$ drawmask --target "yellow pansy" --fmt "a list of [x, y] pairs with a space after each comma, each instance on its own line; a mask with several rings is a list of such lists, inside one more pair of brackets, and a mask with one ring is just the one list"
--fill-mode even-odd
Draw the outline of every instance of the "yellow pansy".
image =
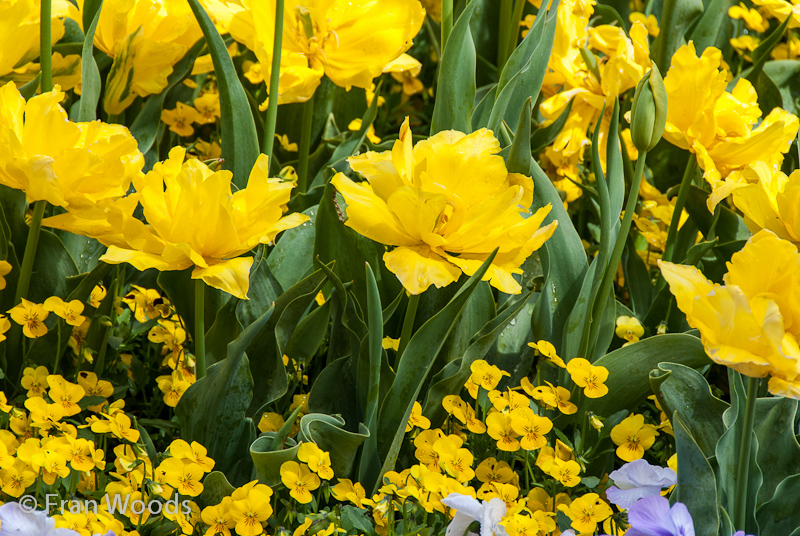
[[176, 407], [182, 396], [191, 385], [184, 376], [181, 371], [173, 370], [171, 374], [157, 377], [156, 381], [159, 388], [164, 395], [163, 398], [165, 404], [171, 407]]
[[501, 291], [514, 294], [521, 292], [521, 287], [512, 274], [521, 273], [520, 265], [552, 235], [558, 222], [539, 227], [551, 208], [548, 204], [526, 219], [523, 214], [532, 203], [533, 181], [528, 177], [508, 172], [499, 151], [499, 143], [490, 131], [482, 129], [468, 135], [454, 131], [444, 131], [414, 145], [407, 118], [401, 128], [400, 137], [391, 151], [371, 152], [348, 159], [352, 168], [367, 179], [367, 183], [355, 183], [340, 172], [331, 181], [347, 203], [347, 225], [368, 238], [396, 247], [382, 256], [387, 268], [397, 276], [408, 292], [419, 295], [432, 284], [442, 287], [457, 281], [461, 273], [473, 274], [496, 247], [500, 250], [483, 278]]
[[202, 493], [204, 487], [201, 481], [204, 474], [203, 468], [198, 464], [193, 461], [188, 461], [175, 457], [165, 459], [160, 465], [159, 470], [165, 472], [166, 483], [175, 489], [179, 494], [194, 497]]
[[484, 483], [489, 482], [494, 482], [509, 483], [514, 477], [514, 473], [506, 461], [499, 461], [491, 457], [483, 460], [476, 469], [476, 476], [479, 481]]
[[[331, 0], [315, 1], [303, 0], [287, 5], [284, 14], [284, 28], [278, 96], [278, 103], [304, 102], [312, 96], [323, 75], [327, 75], [334, 83], [349, 90], [352, 86], [367, 88], [387, 64], [407, 50], [421, 27], [425, 13], [418, 0], [384, 0], [379, 3], [368, 0]], [[231, 36], [254, 52], [260, 64], [263, 80], [269, 84], [275, 23], [275, 0], [241, 0], [243, 9], [236, 9], [230, 25]]]
[[638, 22], [642, 23], [647, 28], [648, 32], [651, 37], [658, 37], [660, 30], [658, 26], [658, 21], [655, 15], [646, 15], [640, 12], [631, 12], [628, 17], [631, 23]]
[[[367, 131], [366, 136], [369, 141], [374, 144], [378, 144], [382, 141], [375, 133], [374, 125], [371, 124]], [[348, 124], [348, 130], [353, 131], [357, 131], [361, 129], [362, 125], [362, 121], [360, 118], [356, 118]]]
[[728, 9], [728, 15], [733, 19], [740, 19], [744, 21], [748, 29], [760, 33], [766, 32], [769, 28], [769, 23], [758, 10], [749, 8], [741, 2], [738, 5], [732, 6]]
[[611, 516], [613, 512], [609, 505], [598, 496], [600, 495], [593, 493], [589, 493], [577, 498], [576, 498], [568, 505], [559, 505], [558, 510], [566, 514], [572, 521], [572, 527], [579, 533], [594, 533], [599, 523]]
[[573, 382], [580, 387], [584, 387], [584, 395], [590, 398], [599, 398], [608, 393], [608, 388], [604, 383], [608, 376], [608, 371], [605, 367], [592, 365], [589, 361], [583, 358], [573, 358], [567, 364], [567, 369]]
[[212, 124], [216, 122], [217, 118], [221, 118], [220, 99], [219, 94], [208, 91], [193, 101], [193, 106], [200, 118], [196, 122], [200, 124]]
[[[160, 93], [167, 85], [167, 78], [172, 72], [173, 67], [202, 36], [202, 32], [193, 15], [188, 3], [177, 0], [105, 0], [101, 11], [94, 39], [94, 46], [114, 59], [107, 78], [103, 104], [106, 112], [110, 114], [120, 114], [138, 97]], [[82, 12], [84, 1], [79, 1]]]
[[38, 368], [26, 367], [23, 371], [23, 376], [21, 382], [22, 388], [27, 390], [27, 398], [38, 397], [42, 397], [47, 388], [47, 378], [49, 374], [47, 368], [43, 366], [36, 367]]
[[75, 326], [80, 326], [87, 319], [79, 313], [83, 313], [84, 305], [80, 300], [72, 300], [69, 302], [65, 302], [56, 296], [51, 296], [44, 301], [43, 306], [46, 310], [54, 313], [65, 320], [68, 325]]
[[58, 477], [65, 478], [70, 475], [70, 470], [65, 457], [60, 453], [47, 449], [49, 450], [41, 450], [35, 453], [31, 458], [31, 464], [33, 469], [42, 471], [43, 480], [46, 484], [50, 485], [54, 484]]
[[658, 434], [653, 425], [644, 423], [644, 416], [639, 414], [632, 414], [626, 418], [619, 424], [613, 427], [610, 434], [611, 439], [617, 446], [616, 452], [618, 457], [627, 462], [630, 462], [642, 458], [645, 451], [654, 444], [655, 438]]
[[528, 451], [538, 449], [544, 446], [547, 440], [546, 435], [552, 430], [553, 424], [549, 418], [535, 414], [528, 406], [512, 410], [511, 415], [511, 425], [514, 431], [521, 436], [520, 445], [523, 449]]
[[[122, 216], [122, 237], [124, 245], [112, 245], [100, 259], [110, 264], [129, 263], [138, 269], [181, 270], [194, 266], [192, 278], [246, 300], [253, 257], [239, 257], [259, 244], [271, 242], [280, 231], [298, 226], [309, 219], [305, 214], [293, 214], [283, 217], [283, 205], [288, 202], [294, 183], [268, 178], [267, 157], [261, 154], [252, 170], [247, 187], [232, 194], [230, 171], [212, 171], [197, 160], [184, 161], [185, 149], [177, 147], [172, 149], [169, 160], [155, 165], [152, 171], [135, 183], [148, 225], [134, 217], [132, 211]], [[208, 224], [197, 225], [198, 220]]]
[[74, 123], [68, 120], [67, 112], [59, 105], [65, 96], [58, 88], [25, 101], [12, 81], [0, 88], [0, 137], [3, 141], [4, 150], [0, 152], [0, 184], [25, 191], [29, 202], [43, 200], [55, 205], [73, 209], [85, 208], [126, 194], [132, 178], [139, 175], [144, 163], [136, 141], [125, 126], [107, 124], [97, 121], [86, 123]]
[[[707, 47], [699, 58], [694, 47], [691, 42], [678, 49], [672, 58], [670, 69], [664, 79], [668, 100], [667, 117], [664, 138], [677, 146], [695, 153], [699, 165], [704, 171], [704, 177], [714, 188], [733, 171], [743, 168], [757, 161], [763, 161], [772, 166], [778, 166], [798, 131], [798, 117], [779, 108], [774, 109], [755, 127], [762, 114], [757, 102], [758, 97], [754, 88], [746, 79], [740, 78], [730, 93], [726, 91], [728, 80], [726, 71], [720, 70], [722, 55], [717, 48]], [[712, 211], [715, 203], [709, 202], [709, 207]]]
[[310, 471], [307, 465], [298, 463], [293, 461], [289, 461], [282, 464], [280, 470], [281, 480], [290, 492], [290, 495], [301, 504], [305, 504], [310, 503], [313, 498], [310, 492], [317, 489], [320, 485], [320, 479], [316, 474]]
[[91, 425], [91, 430], [96, 433], [110, 433], [120, 439], [124, 439], [133, 443], [137, 442], [140, 436], [140, 432], [138, 430], [131, 428], [132, 424], [131, 420], [125, 413], [120, 411], [110, 415], [104, 415], [105, 419], [95, 420]]
[[425, 430], [430, 427], [430, 420], [422, 415], [422, 409], [419, 402], [415, 401], [412, 407], [412, 411], [406, 426], [406, 432], [410, 431], [415, 427]]
[[262, 416], [258, 424], [258, 428], [260, 432], [272, 431], [277, 432], [283, 425], [285, 421], [281, 415], [273, 412], [265, 412]]
[[202, 115], [193, 107], [178, 101], [175, 109], [169, 110], [165, 109], [161, 111], [161, 121], [169, 126], [169, 130], [183, 137], [191, 136], [194, 132], [193, 124], [202, 122]]
[[413, 95], [424, 91], [424, 85], [417, 79], [422, 69], [422, 65], [418, 60], [407, 54], [403, 54], [385, 66], [383, 70], [384, 73], [391, 73], [392, 78], [403, 85], [403, 94], [407, 96]]
[[[473, 455], [467, 448], [463, 448], [460, 439], [456, 436], [450, 436], [439, 440], [433, 445], [438, 455], [438, 462], [440, 467], [450, 476], [460, 482], [465, 483], [471, 480], [475, 475], [472, 465], [474, 461]], [[455, 438], [459, 441], [452, 441], [451, 438]]]
[[644, 328], [636, 317], [623, 316], [617, 317], [615, 332], [617, 336], [627, 341], [627, 344], [637, 342], [644, 334]]
[[797, 340], [800, 330], [800, 258], [795, 244], [780, 238], [768, 230], [762, 230], [750, 238], [742, 250], [733, 255], [722, 285], [714, 284], [694, 267], [661, 262], [659, 266], [690, 326], [698, 329], [706, 352], [712, 360], [752, 377], [764, 377], [770, 374], [769, 391], [774, 394], [800, 399], [800, 351]]
[[777, 44], [771, 51], [770, 54], [773, 59], [788, 59], [792, 60], [800, 56], [800, 36], [793, 32], [789, 33], [786, 42]]
[[549, 342], [545, 340], [540, 340], [537, 342], [529, 342], [528, 346], [535, 349], [536, 352], [544, 357], [548, 361], [561, 368], [566, 368], [566, 365], [562, 359], [558, 356], [554, 346]]
[[17, 498], [21, 496], [27, 488], [33, 485], [37, 478], [37, 474], [31, 470], [29, 465], [22, 460], [16, 459], [12, 466], [0, 470], [0, 482], [2, 482], [2, 491], [10, 496]]
[[11, 323], [6, 315], [0, 314], [0, 342], [6, 340], [5, 333], [11, 328]]
[[330, 454], [322, 450], [315, 444], [311, 442], [303, 442], [298, 450], [297, 457], [301, 462], [305, 462], [312, 471], [316, 473], [321, 479], [330, 480], [334, 475], [331, 465]]
[[11, 272], [12, 268], [11, 264], [5, 260], [0, 260], [0, 290], [5, 289], [6, 283], [5, 276]]
[[563, 485], [567, 487], [574, 487], [580, 483], [580, 479], [579, 475], [580, 471], [580, 466], [575, 460], [563, 460], [558, 457], [553, 457], [552, 462], [549, 467], [548, 474], [557, 480]]
[[31, 302], [23, 298], [21, 303], [8, 311], [9, 315], [15, 322], [23, 327], [23, 333], [26, 337], [33, 338], [37, 338], [47, 334], [48, 330], [43, 321], [48, 317], [49, 313], [42, 305]]
[[500, 412], [493, 412], [488, 415], [486, 419], [487, 433], [490, 437], [496, 440], [498, 449], [507, 452], [515, 452], [520, 449], [520, 442], [518, 438], [521, 434], [517, 433], [512, 426], [513, 422], [511, 416]]
[[284, 134], [284, 135], [275, 134], [275, 137], [279, 142], [284, 151], [291, 152], [298, 152], [298, 144], [290, 142], [288, 136]]
[[227, 536], [231, 534], [230, 530], [237, 526], [231, 514], [232, 512], [232, 499], [229, 497], [224, 497], [219, 505], [211, 505], [204, 508], [201, 513], [201, 518], [204, 524], [208, 526], [209, 528], [206, 534], [213, 535], [221, 534]]
[[46, 379], [49, 386], [48, 396], [52, 399], [54, 403], [61, 405], [66, 416], [70, 416], [75, 415], [81, 411], [78, 403], [85, 395], [85, 389], [79, 385], [69, 382], [59, 375], [51, 375]]

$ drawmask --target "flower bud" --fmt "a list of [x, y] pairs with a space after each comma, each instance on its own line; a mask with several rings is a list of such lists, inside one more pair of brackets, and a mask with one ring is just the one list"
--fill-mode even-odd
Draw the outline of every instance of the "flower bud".
[[667, 96], [662, 77], [655, 63], [651, 62], [651, 70], [639, 81], [634, 94], [631, 110], [631, 139], [638, 151], [651, 151], [660, 140], [666, 123], [667, 103]]

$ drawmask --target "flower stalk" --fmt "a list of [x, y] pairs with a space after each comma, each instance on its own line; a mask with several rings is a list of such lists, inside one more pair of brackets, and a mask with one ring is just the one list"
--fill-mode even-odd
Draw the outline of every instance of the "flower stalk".
[[302, 122], [301, 137], [299, 149], [298, 174], [298, 180], [297, 193], [306, 193], [310, 182], [308, 177], [311, 136], [313, 124], [314, 106], [315, 96], [314, 95], [303, 105]]
[[195, 330], [194, 337], [196, 368], [196, 377], [199, 379], [205, 376], [206, 369], [205, 350], [204, 308], [205, 284], [201, 278], [195, 281]]
[[51, 0], [42, 0], [41, 4], [40, 19], [40, 65], [42, 77], [41, 80], [41, 89], [42, 93], [51, 91], [53, 86], [52, 77], [52, 42], [51, 30], [52, 8]]
[[745, 526], [747, 510], [747, 495], [753, 431], [755, 408], [760, 378], [754, 377], [748, 377], [746, 400], [742, 434], [738, 456], [738, 461], [735, 500], [735, 516], [734, 525], [736, 529], [745, 530]]
[[404, 352], [412, 335], [414, 324], [420, 296], [419, 294], [409, 294], [409, 299], [403, 324], [401, 334], [397, 355], [397, 361], [398, 363]]
[[671, 220], [665, 245], [665, 250], [662, 259], [667, 262], [672, 262], [673, 258], [676, 238], [681, 215], [687, 199], [689, 190], [689, 186], [693, 183], [696, 173], [698, 167], [696, 158], [690, 155], [681, 182]]
[[275, 26], [270, 81], [270, 96], [267, 111], [264, 132], [263, 146], [262, 150], [269, 158], [270, 165], [272, 163], [272, 159], [275, 135], [275, 127], [277, 115], [278, 103], [280, 72], [281, 56], [283, 36], [284, 0], [276, 0]]

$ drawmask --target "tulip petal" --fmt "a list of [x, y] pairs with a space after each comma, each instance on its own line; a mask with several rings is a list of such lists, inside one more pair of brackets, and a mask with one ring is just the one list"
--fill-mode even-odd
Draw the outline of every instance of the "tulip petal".
[[439, 289], [458, 280], [461, 274], [460, 270], [432, 251], [426, 245], [417, 247], [398, 247], [391, 251], [384, 254], [383, 259], [387, 268], [396, 275], [406, 290], [412, 294], [422, 294], [432, 283]]
[[342, 173], [339, 173], [330, 181], [342, 195], [347, 203], [347, 211], [348, 219], [345, 224], [360, 234], [383, 244], [401, 246], [411, 246], [419, 244], [419, 240], [412, 237], [403, 229], [400, 223], [384, 201], [377, 196], [368, 188], [360, 184], [356, 184]]
[[211, 264], [205, 268], [198, 266], [195, 267], [192, 273], [192, 279], [201, 279], [210, 286], [224, 291], [240, 299], [248, 300], [247, 293], [249, 289], [249, 279], [250, 271], [253, 261], [253, 257], [238, 257]]

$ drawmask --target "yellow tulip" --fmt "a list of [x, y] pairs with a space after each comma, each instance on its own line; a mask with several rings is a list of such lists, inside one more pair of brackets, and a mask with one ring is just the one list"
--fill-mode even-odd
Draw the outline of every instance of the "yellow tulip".
[[[728, 73], [720, 69], [722, 54], [717, 48], [707, 47], [698, 58], [692, 42], [679, 48], [672, 59], [671, 66], [664, 80], [668, 98], [667, 121], [663, 137], [673, 144], [696, 154], [698, 164], [704, 171], [704, 177], [714, 187], [734, 170], [740, 170], [755, 162], [762, 161], [773, 167], [780, 164], [798, 130], [798, 117], [779, 108], [773, 110], [753, 129], [763, 114], [757, 103], [758, 96], [752, 84], [742, 77], [730, 92], [726, 92]], [[711, 211], [722, 196], [717, 196], [708, 204]]]
[[770, 374], [769, 389], [771, 393], [800, 399], [800, 348], [796, 339], [800, 331], [800, 256], [795, 245], [766, 230], [762, 230], [752, 237], [741, 251], [733, 255], [723, 285], [712, 283], [695, 267], [659, 262], [659, 266], [690, 326], [699, 329], [706, 352], [712, 360], [752, 377], [764, 377]]
[[800, 14], [795, 6], [795, 3], [784, 0], [753, 0], [753, 4], [761, 8], [763, 14], [772, 18], [776, 18], [782, 23], [787, 17], [791, 17], [788, 27], [793, 28], [800, 27]]
[[132, 207], [121, 215], [120, 243], [111, 246], [101, 260], [110, 264], [129, 263], [138, 269], [181, 270], [194, 266], [192, 277], [245, 300], [249, 285], [249, 272], [254, 258], [240, 256], [260, 244], [270, 243], [280, 231], [298, 226], [309, 219], [303, 214], [293, 214], [283, 217], [283, 206], [288, 202], [294, 183], [268, 178], [267, 157], [261, 154], [252, 170], [247, 187], [232, 194], [230, 171], [212, 171], [198, 160], [192, 159], [184, 162], [185, 149], [178, 147], [172, 150], [167, 161], [157, 164], [145, 177], [134, 181], [148, 226], [133, 216]]
[[[159, 93], [165, 88], [173, 67], [202, 36], [202, 32], [193, 15], [188, 3], [182, 0], [104, 0], [93, 43], [98, 49], [112, 57], [114, 61], [106, 82], [104, 108], [108, 114], [120, 114], [137, 98]], [[84, 2], [80, 1], [81, 13]]]
[[752, 231], [756, 232], [760, 229], [767, 229], [784, 239], [800, 245], [800, 171], [796, 170], [787, 177], [783, 172], [774, 170], [761, 161], [741, 171], [732, 173], [726, 183], [732, 194], [732, 199], [736, 207], [744, 214], [745, 222]]
[[352, 168], [367, 179], [367, 183], [355, 183], [340, 172], [331, 181], [347, 202], [347, 225], [372, 240], [396, 247], [383, 255], [384, 261], [410, 294], [421, 294], [432, 284], [442, 287], [458, 280], [462, 272], [472, 276], [495, 247], [500, 250], [483, 278], [501, 291], [513, 294], [521, 293], [521, 287], [511, 274], [522, 273], [520, 265], [555, 232], [557, 221], [540, 228], [551, 207], [542, 207], [528, 218], [524, 216], [532, 202], [533, 182], [529, 177], [508, 172], [502, 157], [496, 155], [501, 146], [490, 131], [483, 129], [467, 135], [456, 131], [443, 131], [413, 146], [407, 118], [393, 149], [382, 153], [371, 152], [348, 159]]
[[125, 126], [106, 124], [101, 122], [75, 123], [69, 121], [66, 111], [59, 104], [65, 95], [57, 88], [52, 91], [32, 98], [26, 103], [12, 81], [0, 88], [0, 144], [4, 149], [0, 154], [0, 184], [25, 191], [29, 202], [45, 200], [52, 204], [70, 209], [89, 209], [94, 206], [125, 195], [133, 177], [140, 175], [144, 162], [136, 141]]
[[[369, 88], [373, 79], [381, 74], [385, 66], [411, 47], [412, 40], [421, 28], [425, 13], [418, 0], [329, 0], [315, 1], [303, 0], [287, 5], [284, 16], [284, 28], [280, 78], [278, 94], [279, 103], [305, 102], [312, 96], [323, 75], [327, 75], [335, 84], [348, 89], [352, 87]], [[275, 0], [241, 0], [244, 8], [230, 7], [235, 11], [230, 26], [230, 35], [255, 53], [260, 63], [264, 80], [269, 84], [275, 22]]]

